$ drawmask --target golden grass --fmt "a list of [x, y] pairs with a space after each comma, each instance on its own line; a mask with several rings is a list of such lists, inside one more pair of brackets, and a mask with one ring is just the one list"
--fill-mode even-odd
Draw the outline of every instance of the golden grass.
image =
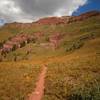
[[31, 63], [17, 62], [18, 63], [12, 62], [2, 62], [4, 63], [0, 63], [0, 100], [26, 100], [28, 98], [28, 94], [29, 94], [34, 91], [34, 89], [37, 79], [38, 73], [39, 75], [40, 69], [41, 69], [39, 65], [36, 65]]
[[99, 100], [100, 96], [100, 60], [100, 48], [99, 46], [100, 42], [100, 38], [96, 38], [98, 39], [91, 40], [80, 49], [75, 52], [72, 53], [63, 57], [54, 59], [49, 63], [48, 68], [46, 80], [45, 94], [43, 100]]

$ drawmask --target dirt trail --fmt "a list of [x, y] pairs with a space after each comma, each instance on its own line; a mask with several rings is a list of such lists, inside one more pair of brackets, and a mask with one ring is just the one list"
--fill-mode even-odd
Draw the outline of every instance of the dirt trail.
[[44, 92], [44, 85], [46, 73], [47, 67], [44, 65], [41, 73], [40, 74], [39, 78], [36, 85], [35, 91], [30, 95], [29, 100], [41, 100], [43, 96]]

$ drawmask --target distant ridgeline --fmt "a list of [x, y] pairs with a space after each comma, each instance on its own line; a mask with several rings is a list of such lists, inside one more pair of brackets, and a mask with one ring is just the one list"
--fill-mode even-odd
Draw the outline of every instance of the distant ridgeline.
[[91, 17], [100, 15], [100, 12], [98, 11], [89, 11], [91, 12], [87, 12], [82, 14], [78, 16], [69, 16], [55, 17], [51, 17], [43, 18], [35, 22], [29, 23], [23, 23], [25, 24], [21, 23], [16, 23], [18, 22], [11, 23], [7, 23], [5, 24], [6, 28], [8, 26], [15, 26], [16, 28], [21, 27], [23, 28], [28, 27], [29, 28], [33, 26], [31, 25], [40, 25], [47, 24], [45, 25], [50, 25], [54, 24], [52, 25], [64, 24], [68, 24], [79, 21], [82, 21], [86, 19]]
[[93, 16], [97, 16], [100, 15], [100, 12], [98, 11], [93, 11], [89, 12], [82, 14], [78, 16], [69, 16], [55, 17], [50, 17], [42, 19], [41, 19], [35, 23], [42, 24], [50, 24], [48, 25], [53, 24], [68, 24], [74, 22], [81, 21]]

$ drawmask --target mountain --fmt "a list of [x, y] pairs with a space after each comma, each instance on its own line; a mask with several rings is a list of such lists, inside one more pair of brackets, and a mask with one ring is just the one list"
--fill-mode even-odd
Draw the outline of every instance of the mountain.
[[30, 93], [33, 93], [33, 90], [36, 84], [37, 77], [41, 71], [42, 67], [46, 66], [47, 67], [47, 71], [45, 79], [45, 89], [44, 93], [43, 100], [99, 100], [100, 96], [100, 12], [96, 11], [92, 11], [80, 15], [78, 16], [69, 16], [55, 17], [51, 17], [43, 18], [35, 22], [29, 23], [16, 23], [18, 22], [10, 23], [6, 23], [4, 26], [0, 27], [0, 83], [0, 100], [12, 100], [10, 99], [16, 100], [14, 99], [23, 100], [29, 100], [27, 99], [30, 95]]
[[23, 26], [30, 27], [34, 24], [48, 24], [46, 25], [50, 24], [48, 25], [53, 24], [67, 24], [77, 21], [81, 21], [86, 19], [90, 17], [97, 16], [99, 16], [100, 14], [100, 12], [98, 11], [89, 11], [91, 12], [87, 12], [82, 14], [78, 16], [69, 16], [55, 17], [50, 17], [39, 19], [38, 21], [30, 23], [23, 23], [25, 24], [21, 23], [17, 23], [17, 22], [5, 24], [8, 26], [11, 25], [9, 26], [15, 25], [16, 27], [20, 26], [25, 27]]
[[78, 16], [69, 16], [55, 17], [50, 17], [42, 19], [41, 19], [35, 23], [42, 24], [50, 24], [48, 25], [53, 24], [68, 24], [73, 22], [80, 21], [87, 19], [87, 18], [100, 15], [100, 12], [96, 11], [93, 11], [89, 12], [82, 14]]
[[[26, 24], [21, 23], [17, 23], [17, 22], [5, 24], [4, 26], [0, 28], [0, 32], [1, 50], [2, 52], [6, 52], [8, 55], [10, 51], [12, 56], [12, 51], [16, 53], [17, 51], [17, 49], [22, 48], [22, 49], [26, 47], [28, 46], [26, 45], [31, 45], [30, 48], [31, 49], [32, 44], [30, 44], [34, 41], [38, 46], [38, 43], [42, 50], [40, 51], [45, 51], [43, 48], [43, 47], [48, 48], [61, 50], [59, 49], [63, 48], [62, 52], [66, 48], [65, 52], [66, 51], [70, 51], [72, 49], [76, 49], [81, 47], [82, 44], [83, 46], [83, 41], [90, 39], [94, 37], [96, 37], [100, 36], [99, 32], [100, 30], [100, 12], [96, 11], [90, 11], [92, 12], [87, 12], [78, 16], [68, 16], [56, 17], [52, 17], [44, 18], [32, 23], [24, 23]], [[35, 37], [32, 39], [30, 38]], [[27, 52], [28, 50], [24, 51]], [[75, 47], [72, 46], [75, 45]], [[10, 58], [9, 56], [8, 58]]]

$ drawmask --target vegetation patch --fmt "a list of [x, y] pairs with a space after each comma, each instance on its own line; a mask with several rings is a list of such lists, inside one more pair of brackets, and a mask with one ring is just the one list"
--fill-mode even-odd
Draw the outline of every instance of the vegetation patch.
[[66, 57], [62, 59], [61, 58], [57, 58], [60, 60], [57, 60], [54, 62], [49, 63], [48, 68], [46, 79], [45, 88], [45, 92], [43, 100], [99, 100], [100, 96], [100, 77], [99, 79], [100, 73], [100, 60], [99, 62], [100, 56], [100, 48], [99, 46], [100, 42], [100, 38], [95, 38], [97, 39], [90, 40], [85, 43], [83, 47], [78, 50], [77, 50], [69, 55], [66, 55]]
[[16, 63], [7, 62], [3, 63], [0, 63], [0, 100], [27, 100], [28, 96], [28, 94], [29, 94], [35, 90], [32, 89], [34, 89], [37, 79], [37, 77], [40, 71], [40, 67], [36, 65], [33, 65], [29, 63], [25, 64], [27, 63]]
[[81, 58], [72, 60], [68, 62], [67, 60], [65, 63], [62, 63], [62, 62], [50, 64], [48, 67], [48, 70], [46, 79], [46, 83], [44, 99], [42, 100], [99, 100], [100, 96], [100, 80], [99, 75], [100, 77], [99, 69], [100, 71], [100, 65], [99, 58], [95, 58], [94, 56], [94, 58], [90, 60], [90, 58]]

